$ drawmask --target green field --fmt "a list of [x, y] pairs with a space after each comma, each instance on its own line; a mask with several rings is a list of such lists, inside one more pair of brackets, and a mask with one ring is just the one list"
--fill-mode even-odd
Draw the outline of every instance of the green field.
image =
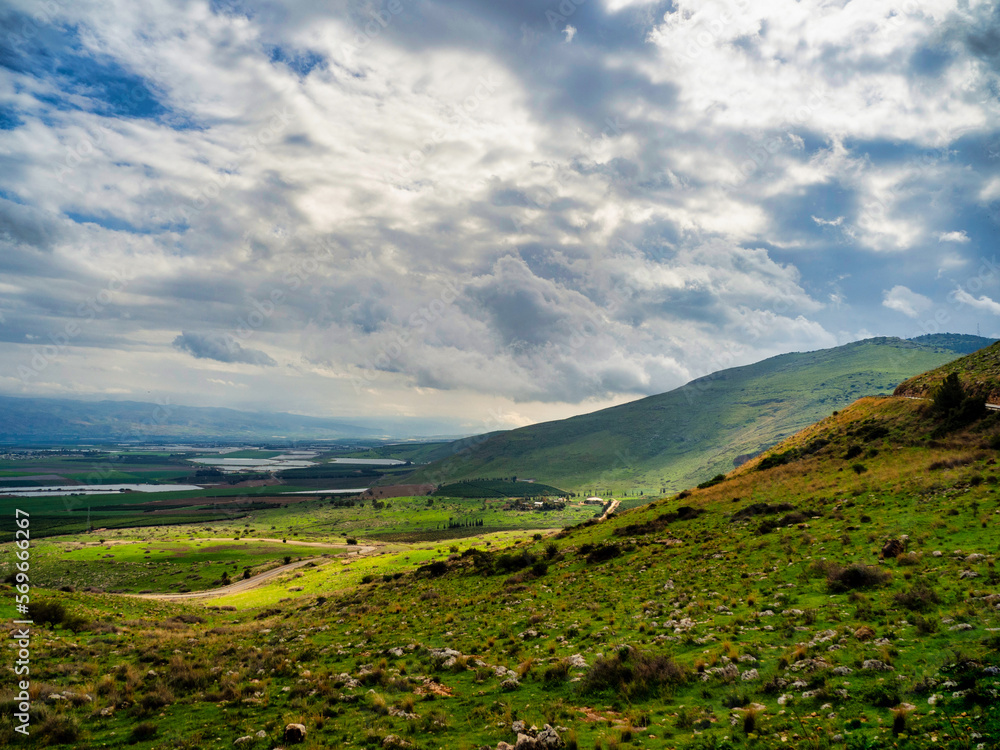
[[339, 554], [338, 550], [296, 545], [293, 541], [289, 543], [267, 543], [249, 540], [159, 539], [149, 535], [144, 539], [107, 539], [102, 543], [91, 534], [35, 544], [32, 556], [32, 580], [36, 586], [54, 589], [77, 586], [84, 580], [88, 587], [115, 592], [174, 592], [199, 591], [224, 585], [221, 578], [223, 572], [234, 581], [239, 580], [245, 570], [255, 575], [282, 564], [285, 555], [297, 559]]

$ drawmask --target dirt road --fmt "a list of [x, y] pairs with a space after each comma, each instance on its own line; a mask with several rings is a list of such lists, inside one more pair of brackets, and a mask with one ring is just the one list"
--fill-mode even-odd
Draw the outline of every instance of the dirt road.
[[[232, 594], [242, 593], [262, 585], [286, 572], [305, 566], [310, 563], [318, 563], [324, 558], [308, 558], [277, 567], [248, 579], [242, 579], [229, 585], [203, 591], [179, 593], [141, 594], [127, 594], [141, 598], [170, 601], [177, 601], [215, 598]], [[359, 557], [371, 554], [377, 550], [377, 546], [335, 544], [315, 542], [294, 542], [299, 545], [325, 548], [346, 549], [350, 550], [347, 556]], [[247, 538], [247, 541], [263, 541], [280, 543], [281, 539], [257, 538]], [[218, 539], [206, 539], [206, 541], [235, 541], [230, 539], [220, 538]]]
[[611, 504], [608, 508], [600, 518], [599, 521], [603, 521], [607, 519], [610, 515], [614, 513], [621, 504], [619, 500], [612, 500]]

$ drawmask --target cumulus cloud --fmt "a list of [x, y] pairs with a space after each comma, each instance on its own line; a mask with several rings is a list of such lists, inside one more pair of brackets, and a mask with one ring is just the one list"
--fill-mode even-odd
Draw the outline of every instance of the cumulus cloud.
[[925, 296], [915, 292], [902, 285], [897, 285], [888, 290], [883, 292], [883, 298], [882, 305], [887, 308], [898, 311], [911, 318], [916, 318], [923, 312], [930, 308], [933, 304], [932, 300]]
[[[175, 338], [172, 344], [176, 349], [191, 354], [194, 358], [212, 359], [220, 362], [249, 364], [267, 366], [273, 366], [278, 363], [263, 351], [244, 347], [240, 344], [232, 334], [223, 334], [184, 332]], [[213, 382], [223, 382], [217, 380]]]
[[982, 310], [993, 314], [1000, 315], [1000, 303], [985, 295], [975, 297], [964, 289], [959, 288], [952, 294], [956, 302], [966, 305], [978, 310]]
[[939, 242], [966, 243], [971, 241], [969, 237], [964, 230], [960, 231], [942, 232], [937, 235]]

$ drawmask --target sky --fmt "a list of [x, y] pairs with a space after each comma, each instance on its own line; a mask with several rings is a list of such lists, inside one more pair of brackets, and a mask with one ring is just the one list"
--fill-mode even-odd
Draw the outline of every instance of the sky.
[[576, 414], [672, 389], [707, 373], [782, 353], [830, 347], [877, 335], [909, 337], [944, 331], [1000, 336], [1000, 5], [976, 0], [649, 2], [643, 0], [318, 2], [4, 0], [0, 13], [0, 394], [25, 396], [152, 401], [338, 416], [442, 416], [471, 431], [512, 427]]

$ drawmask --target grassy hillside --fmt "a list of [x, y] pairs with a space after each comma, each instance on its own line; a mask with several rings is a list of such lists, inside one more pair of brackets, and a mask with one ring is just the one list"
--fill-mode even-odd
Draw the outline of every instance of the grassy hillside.
[[575, 490], [614, 491], [644, 490], [646, 494], [675, 491], [733, 469], [736, 461], [756, 454], [802, 428], [865, 395], [891, 392], [901, 380], [954, 359], [973, 345], [987, 346], [991, 340], [970, 336], [945, 335], [924, 337], [919, 343], [890, 338], [876, 338], [831, 349], [782, 355], [748, 366], [726, 370], [701, 378], [673, 391], [585, 415], [497, 434], [415, 472], [407, 481], [441, 483], [465, 478], [515, 475]]
[[[568, 748], [983, 748], [1000, 747], [1000, 574], [997, 570], [1000, 415], [990, 414], [962, 429], [945, 431], [926, 404], [906, 398], [863, 398], [744, 465], [721, 482], [548, 536], [527, 536], [514, 548], [502, 549], [497, 536], [419, 547], [384, 548], [371, 557], [323, 558], [262, 589], [210, 601], [208, 608], [90, 592], [34, 591], [36, 631], [32, 643], [33, 736], [27, 743], [12, 733], [13, 691], [3, 693], [0, 742], [27, 746], [171, 748], [285, 748], [285, 726], [303, 724], [306, 748], [493, 748], [516, 741], [518, 728], [550, 724]], [[7, 616], [13, 591], [4, 586], [0, 615]], [[141, 548], [166, 557], [167, 539]], [[76, 630], [41, 624], [44, 616]], [[172, 582], [184, 578], [164, 564]]]
[[1000, 402], [1000, 341], [933, 370], [913, 377], [901, 383], [895, 391], [896, 395], [915, 397], [928, 397], [934, 389], [951, 373], [957, 373], [965, 389], [971, 394], [984, 397], [991, 403]]

